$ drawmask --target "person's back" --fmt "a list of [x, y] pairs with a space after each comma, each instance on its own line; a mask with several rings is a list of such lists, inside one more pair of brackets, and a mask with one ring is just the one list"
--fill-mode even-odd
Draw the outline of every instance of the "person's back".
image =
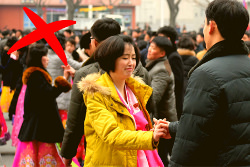
[[188, 78], [188, 73], [193, 66], [199, 61], [195, 56], [195, 52], [194, 50], [195, 46], [193, 41], [191, 37], [187, 36], [184, 36], [179, 39], [177, 52], [179, 53], [182, 59], [184, 66], [184, 86], [183, 93], [184, 95], [186, 90]]
[[[189, 73], [190, 77], [184, 102], [183, 114], [180, 121], [172, 154], [170, 166], [249, 166], [250, 164], [250, 143], [249, 139], [250, 133], [249, 127], [250, 123], [250, 115], [249, 111], [250, 103], [250, 84], [250, 60], [248, 57], [248, 49], [241, 39], [248, 25], [249, 20], [249, 16], [242, 4], [234, 0], [216, 0], [210, 3], [206, 11], [206, 17], [204, 31], [206, 45], [208, 50], [204, 57]], [[224, 27], [230, 27], [226, 30]]]

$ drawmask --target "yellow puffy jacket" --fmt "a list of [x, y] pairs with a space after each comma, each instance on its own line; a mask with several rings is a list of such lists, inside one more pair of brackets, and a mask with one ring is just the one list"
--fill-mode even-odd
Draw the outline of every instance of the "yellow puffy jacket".
[[[86, 118], [84, 122], [87, 145], [85, 161], [84, 167], [104, 167], [108, 166], [117, 167], [137, 167], [137, 150], [152, 150], [156, 147], [153, 142], [153, 131], [136, 131], [135, 127], [135, 123], [131, 115], [120, 99], [116, 91], [116, 89], [109, 75], [106, 73], [101, 76], [98, 74], [91, 74], [82, 79], [78, 84], [79, 89], [84, 92], [83, 98], [87, 108]], [[148, 113], [145, 107], [148, 100], [152, 93], [152, 88], [140, 82], [134, 78], [130, 77], [126, 81], [127, 86], [133, 91], [146, 118], [149, 123], [147, 128], [148, 130], [152, 128], [152, 124]]]

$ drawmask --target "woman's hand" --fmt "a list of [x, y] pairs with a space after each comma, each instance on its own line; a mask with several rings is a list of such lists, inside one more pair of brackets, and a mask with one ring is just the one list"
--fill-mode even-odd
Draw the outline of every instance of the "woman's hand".
[[171, 139], [171, 136], [169, 132], [169, 126], [170, 122], [168, 121], [166, 121], [165, 117], [162, 121], [162, 119], [156, 120], [158, 119], [153, 118], [154, 124], [155, 122], [153, 130], [154, 131], [157, 125], [161, 124], [165, 124], [164, 128], [166, 128], [166, 132], [168, 132], [163, 136], [162, 137], [162, 138], [169, 139]]
[[162, 123], [158, 123], [160, 124], [155, 125], [153, 135], [154, 142], [158, 142], [160, 138], [166, 138], [168, 133], [167, 128], [168, 130], [168, 124]]

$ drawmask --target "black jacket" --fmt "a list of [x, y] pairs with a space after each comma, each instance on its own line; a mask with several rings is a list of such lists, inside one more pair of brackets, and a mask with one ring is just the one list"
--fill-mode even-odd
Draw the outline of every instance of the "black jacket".
[[184, 100], [184, 110], [180, 120], [171, 158], [170, 166], [250, 166], [250, 90], [250, 60], [248, 57], [248, 50], [243, 41], [229, 42], [225, 40], [216, 44], [210, 48], [203, 58], [190, 72], [190, 76], [186, 93]]
[[0, 66], [0, 70], [3, 75], [2, 78], [3, 82], [3, 86], [7, 86], [11, 88], [11, 90], [14, 90], [16, 87], [17, 82], [21, 75], [22, 75], [23, 69], [24, 68], [22, 62], [21, 64], [20, 60], [15, 60], [11, 58], [9, 58], [5, 65]]
[[27, 84], [24, 103], [24, 119], [18, 137], [20, 141], [31, 141], [36, 140], [42, 142], [51, 143], [62, 142], [64, 131], [64, 129], [59, 115], [56, 101], [56, 97], [61, 93], [70, 90], [71, 86], [63, 77], [59, 77], [55, 79], [55, 86], [51, 85], [52, 80], [49, 74], [43, 69], [36, 67], [30, 67], [24, 71], [23, 78], [23, 84]]
[[174, 51], [167, 56], [167, 57], [169, 61], [170, 65], [174, 75], [175, 81], [175, 89], [176, 105], [177, 115], [178, 119], [179, 119], [182, 113], [183, 107], [183, 100], [184, 94], [183, 96], [184, 82], [184, 66], [181, 58], [177, 51]]

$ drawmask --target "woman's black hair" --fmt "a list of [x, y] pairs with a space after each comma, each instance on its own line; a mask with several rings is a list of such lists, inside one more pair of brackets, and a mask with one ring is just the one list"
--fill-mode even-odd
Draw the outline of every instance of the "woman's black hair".
[[138, 49], [132, 38], [130, 36], [122, 35], [115, 35], [117, 36], [112, 36], [101, 42], [94, 53], [94, 57], [97, 62], [99, 63], [101, 68], [107, 72], [112, 71], [114, 72], [115, 68], [115, 62], [117, 58], [123, 55], [125, 47], [125, 43], [126, 44], [132, 45], [135, 51], [136, 57], [136, 66], [137, 66], [140, 60], [140, 54]]
[[42, 57], [47, 55], [48, 51], [48, 48], [43, 44], [33, 44], [29, 49], [29, 51], [27, 59], [27, 66], [29, 67], [33, 66], [37, 67], [44, 68], [42, 64], [42, 60], [41, 62]]

